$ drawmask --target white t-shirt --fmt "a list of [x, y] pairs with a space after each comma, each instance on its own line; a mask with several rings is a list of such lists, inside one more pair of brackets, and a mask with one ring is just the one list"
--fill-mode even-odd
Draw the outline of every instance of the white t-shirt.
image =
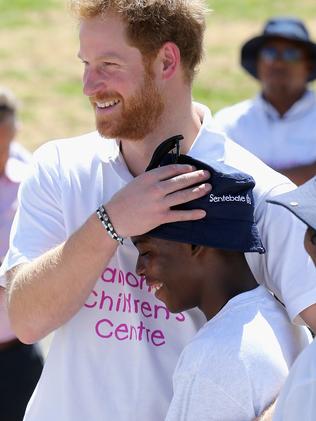
[[244, 101], [219, 111], [214, 117], [217, 123], [229, 137], [258, 157], [273, 168], [280, 169], [293, 167], [312, 163], [316, 161], [316, 133], [315, 129], [316, 113], [316, 97], [315, 93], [311, 91], [307, 91], [304, 96], [289, 109], [284, 116], [280, 117], [279, 113], [260, 95], [253, 99]]
[[273, 402], [284, 382], [289, 369], [297, 355], [309, 342], [310, 336], [305, 328], [291, 324], [284, 309], [264, 287], [260, 286], [253, 290], [237, 295], [226, 304], [217, 315], [205, 324], [195, 337], [185, 348], [180, 357], [174, 376], [174, 395], [165, 421], [251, 421]]
[[[165, 417], [172, 394], [172, 375], [180, 352], [206, 320], [200, 311], [193, 310], [183, 315], [171, 315], [147, 288], [144, 279], [135, 274], [137, 251], [129, 240], [118, 250], [101, 275], [82, 309], [70, 320], [56, 331], [41, 378], [27, 410], [26, 421], [70, 421], [142, 420], [161, 421]], [[20, 191], [22, 202], [13, 225], [10, 248], [0, 272], [33, 259], [62, 242], [81, 226], [100, 204], [105, 203], [132, 179], [115, 141], [102, 139], [96, 132], [76, 138], [50, 142], [42, 146], [35, 154], [33, 175], [28, 178]], [[246, 257], [258, 281], [270, 287], [287, 304], [289, 314], [293, 318], [306, 307], [316, 302], [315, 268], [301, 245], [306, 227], [285, 209], [264, 203], [267, 197], [296, 187], [288, 179], [270, 169], [249, 153], [214, 130], [210, 111], [205, 107], [201, 107], [204, 113], [203, 125], [189, 153], [194, 157], [206, 160], [210, 165], [223, 162], [253, 175], [257, 182], [254, 192], [256, 207], [256, 217], [263, 242], [269, 251], [264, 255], [249, 253]]]
[[305, 421], [315, 421], [316, 401], [316, 340], [314, 340], [298, 357], [291, 369], [285, 384], [282, 389], [278, 399], [276, 409], [273, 417], [273, 421], [296, 421], [300, 420]]

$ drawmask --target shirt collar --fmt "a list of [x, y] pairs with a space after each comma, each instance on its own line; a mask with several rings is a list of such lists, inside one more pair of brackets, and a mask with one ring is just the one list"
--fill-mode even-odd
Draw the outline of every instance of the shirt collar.
[[108, 139], [104, 138], [96, 131], [92, 133], [91, 134], [91, 135], [97, 138], [97, 153], [101, 161], [104, 162], [114, 161], [119, 157], [120, 153], [120, 146], [118, 141], [114, 139]]
[[[301, 115], [305, 114], [307, 110], [316, 105], [316, 99], [315, 95], [311, 90], [307, 90], [301, 98], [297, 101], [293, 105], [282, 117], [282, 119], [291, 119]], [[256, 96], [255, 101], [255, 105], [263, 109], [264, 112], [273, 120], [281, 120], [280, 116], [277, 110], [267, 101], [263, 97], [261, 93]]]
[[[208, 162], [213, 161], [224, 161], [225, 145], [225, 136], [216, 125], [209, 108], [201, 104], [195, 102], [194, 106], [202, 117], [202, 124], [200, 128], [199, 132], [188, 153], [188, 155], [196, 159], [205, 160], [206, 156]], [[210, 148], [210, 144], [212, 145]]]

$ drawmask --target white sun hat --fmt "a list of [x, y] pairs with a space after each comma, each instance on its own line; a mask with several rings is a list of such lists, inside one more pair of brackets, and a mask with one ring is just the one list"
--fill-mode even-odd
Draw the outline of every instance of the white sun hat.
[[266, 201], [269, 203], [280, 205], [288, 209], [302, 221], [307, 225], [315, 230], [316, 230], [316, 176], [315, 176], [295, 189], [289, 192], [278, 195]]

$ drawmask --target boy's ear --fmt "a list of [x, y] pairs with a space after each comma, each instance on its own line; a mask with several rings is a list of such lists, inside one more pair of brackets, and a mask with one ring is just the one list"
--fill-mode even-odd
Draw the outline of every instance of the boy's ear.
[[198, 256], [202, 253], [205, 248], [204, 246], [198, 245], [193, 245], [192, 243], [191, 248], [192, 252], [192, 256]]

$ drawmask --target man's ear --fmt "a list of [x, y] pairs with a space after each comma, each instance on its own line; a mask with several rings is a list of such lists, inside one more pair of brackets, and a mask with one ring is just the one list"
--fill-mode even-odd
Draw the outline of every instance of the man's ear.
[[172, 42], [166, 42], [160, 49], [158, 54], [160, 59], [161, 67], [161, 73], [163, 80], [167, 80], [172, 78], [180, 65], [181, 60], [180, 51], [176, 44]]

